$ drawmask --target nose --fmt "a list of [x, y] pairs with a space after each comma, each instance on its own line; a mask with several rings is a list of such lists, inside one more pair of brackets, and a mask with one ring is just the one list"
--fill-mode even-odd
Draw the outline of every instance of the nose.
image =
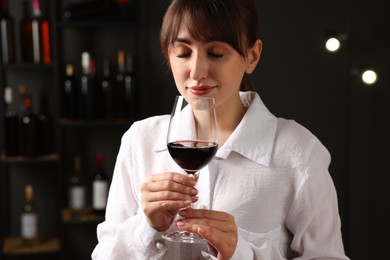
[[198, 53], [193, 55], [192, 56], [190, 72], [190, 76], [193, 80], [198, 81], [207, 77], [208, 73], [208, 63], [206, 58], [201, 55], [201, 54]]

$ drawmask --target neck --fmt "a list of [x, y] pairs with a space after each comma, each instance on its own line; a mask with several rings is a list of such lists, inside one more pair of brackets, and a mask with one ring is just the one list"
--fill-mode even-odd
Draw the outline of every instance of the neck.
[[219, 133], [219, 146], [223, 145], [241, 121], [247, 109], [242, 103], [239, 94], [229, 102], [228, 102], [221, 107], [217, 108], [217, 113]]

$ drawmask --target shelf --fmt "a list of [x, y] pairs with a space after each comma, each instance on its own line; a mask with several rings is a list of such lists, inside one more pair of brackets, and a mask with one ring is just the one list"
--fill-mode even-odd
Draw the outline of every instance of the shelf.
[[14, 64], [10, 64], [4, 65], [5, 64], [0, 65], [0, 68], [3, 69], [8, 69], [19, 70], [17, 69], [24, 70], [36, 69], [39, 70], [49, 70], [53, 69], [53, 65], [51, 64], [44, 64], [26, 63], [12, 63]]
[[58, 161], [59, 157], [59, 155], [57, 154], [50, 154], [33, 157], [20, 156], [16, 156], [8, 157], [8, 156], [4, 154], [0, 154], [0, 162], [11, 163], [37, 163], [54, 162]]
[[[22, 43], [19, 36], [15, 40], [15, 62], [11, 64], [0, 64], [1, 91], [9, 84], [15, 92], [16, 102], [20, 101], [17, 90], [20, 84], [25, 84], [34, 99], [34, 111], [44, 104], [52, 117], [50, 125], [52, 131], [45, 137], [50, 139], [50, 154], [39, 156], [7, 156], [5, 144], [0, 141], [0, 186], [1, 194], [6, 200], [1, 199], [1, 220], [0, 229], [9, 232], [0, 232], [0, 259], [47, 259], [89, 259], [91, 251], [96, 244], [96, 226], [105, 220], [104, 216], [95, 214], [92, 207], [86, 208], [76, 215], [68, 206], [64, 192], [68, 185], [66, 181], [72, 168], [71, 161], [74, 154], [80, 154], [85, 172], [92, 172], [94, 167], [93, 160], [95, 153], [100, 152], [105, 154], [107, 170], [114, 168], [118, 149], [122, 135], [133, 123], [142, 111], [136, 111], [137, 107], [126, 107], [129, 117], [121, 119], [103, 119], [89, 120], [61, 118], [62, 111], [63, 85], [66, 73], [64, 68], [67, 63], [73, 63], [75, 76], [78, 83], [82, 65], [80, 54], [84, 51], [88, 51], [93, 55], [96, 62], [96, 75], [101, 77], [101, 62], [106, 58], [112, 61], [112, 74], [115, 75], [118, 49], [134, 55], [134, 69], [137, 83], [144, 83], [144, 62], [139, 62], [146, 54], [142, 48], [146, 35], [144, 31], [146, 4], [142, 1], [134, 1], [134, 8], [128, 4], [111, 12], [119, 15], [101, 15], [81, 20], [67, 20], [63, 13], [67, 4], [86, 2], [86, 0], [41, 0], [45, 9], [43, 13], [50, 22], [51, 64], [37, 64], [22, 61]], [[20, 237], [6, 237], [6, 235], [20, 235], [10, 232], [11, 222], [19, 217], [19, 213], [12, 210], [22, 197], [21, 191], [25, 183], [32, 183], [37, 190], [45, 190], [45, 196], [41, 196], [37, 202], [48, 206], [52, 215], [41, 224], [43, 230], [49, 230], [50, 234], [58, 235], [40, 239], [41, 243], [35, 247], [27, 247]], [[20, 28], [16, 26], [21, 20], [24, 8], [22, 4], [16, 5], [10, 5], [10, 14], [14, 16], [14, 32], [20, 34]], [[139, 99], [146, 96], [140, 85], [135, 98]], [[5, 131], [0, 131], [0, 140], [5, 140]], [[0, 108], [5, 106], [4, 98], [0, 99]], [[0, 127], [6, 121], [0, 118]]]
[[120, 27], [124, 27], [135, 26], [136, 22], [137, 21], [125, 20], [127, 21], [119, 20], [85, 20], [83, 21], [68, 21], [60, 22], [59, 25], [60, 26], [64, 28], [75, 28], [92, 27], [101, 28]]
[[79, 216], [77, 217], [73, 216], [73, 212], [70, 208], [66, 208], [62, 210], [62, 221], [65, 223], [99, 223], [104, 221], [105, 217], [103, 216], [98, 215], [94, 214], [92, 208], [87, 208], [80, 210]]
[[48, 236], [42, 236], [38, 238], [39, 242], [38, 246], [25, 246], [22, 237], [11, 237], [5, 238], [3, 249], [3, 253], [6, 255], [23, 255], [34, 254], [53, 253], [60, 252], [60, 243], [58, 237]]
[[118, 127], [116, 126], [123, 127], [129, 127], [132, 123], [132, 121], [128, 119], [124, 119], [106, 120], [103, 119], [99, 120], [90, 120], [92, 121], [84, 120], [74, 120], [61, 118], [59, 121], [60, 125], [70, 127], [97, 127], [95, 126], [102, 127]]

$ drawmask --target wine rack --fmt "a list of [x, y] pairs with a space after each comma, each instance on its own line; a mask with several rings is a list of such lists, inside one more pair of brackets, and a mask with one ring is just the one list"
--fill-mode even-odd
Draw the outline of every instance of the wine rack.
[[[96, 75], [101, 75], [101, 64], [104, 59], [110, 59], [115, 72], [118, 49], [133, 55], [134, 73], [137, 82], [135, 95], [141, 97], [146, 96], [148, 79], [145, 75], [145, 54], [141, 49], [146, 37], [139, 28], [144, 27], [143, 14], [147, 4], [142, 1], [121, 1], [130, 3], [125, 8], [113, 9], [113, 15], [105, 15], [101, 13], [90, 18], [67, 19], [64, 13], [71, 4], [82, 4], [91, 0], [63, 0], [59, 1], [41, 0], [41, 5], [50, 27], [51, 60], [49, 64], [36, 63], [23, 61], [22, 46], [19, 26], [24, 16], [23, 7], [24, 0], [9, 0], [9, 12], [14, 22], [14, 42], [15, 60], [8, 64], [0, 64], [0, 110], [2, 115], [6, 104], [3, 95], [5, 87], [11, 86], [16, 94], [18, 85], [25, 84], [33, 98], [33, 110], [38, 111], [43, 100], [47, 101], [46, 110], [50, 118], [50, 134], [46, 136], [52, 145], [52, 152], [31, 156], [6, 154], [5, 145], [4, 116], [0, 116], [0, 247], [0, 259], [12, 259], [22, 257], [26, 259], [88, 259], [96, 243], [96, 225], [104, 220], [104, 216], [95, 215], [91, 207], [91, 179], [94, 169], [95, 155], [99, 152], [104, 154], [107, 172], [111, 177], [122, 135], [135, 119], [145, 116], [148, 112], [144, 110], [146, 105], [142, 104], [139, 109], [129, 108], [131, 115], [124, 118], [99, 118], [90, 120], [65, 118], [62, 113], [62, 90], [65, 73], [65, 64], [72, 63], [75, 67], [75, 76], [78, 81], [81, 75], [81, 53], [88, 50], [96, 61]], [[23, 188], [27, 183], [32, 184], [36, 192], [36, 204], [38, 211], [39, 245], [34, 247], [25, 247], [20, 236], [20, 215], [23, 202]], [[83, 208], [80, 216], [74, 217], [68, 203], [67, 181], [72, 167], [72, 157], [78, 153], [82, 159], [82, 168], [85, 175], [87, 196], [86, 201], [87, 207]], [[14, 109], [20, 109], [15, 104]], [[26, 0], [31, 4], [33, 0]]]

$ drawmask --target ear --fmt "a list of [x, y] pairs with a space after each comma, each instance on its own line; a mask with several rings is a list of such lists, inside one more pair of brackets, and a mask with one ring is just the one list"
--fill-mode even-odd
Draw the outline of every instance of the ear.
[[247, 57], [247, 67], [245, 71], [247, 74], [251, 74], [254, 70], [260, 58], [262, 50], [262, 41], [259, 39], [258, 39], [249, 51]]

